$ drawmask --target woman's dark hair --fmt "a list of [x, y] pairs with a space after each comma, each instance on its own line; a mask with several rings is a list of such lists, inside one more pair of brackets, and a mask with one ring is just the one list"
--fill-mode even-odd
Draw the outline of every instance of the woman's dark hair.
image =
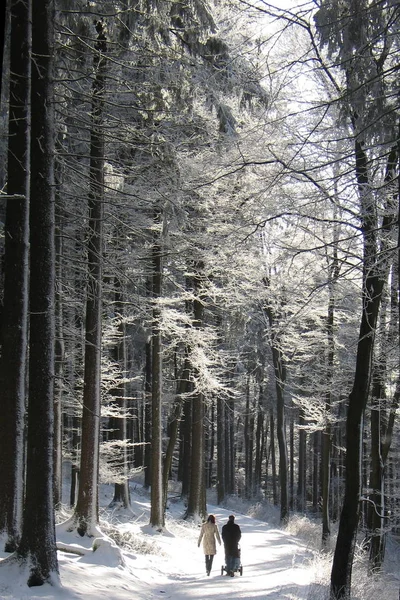
[[211, 523], [215, 524], [215, 516], [212, 514], [211, 513], [208, 517], [207, 522], [211, 522]]

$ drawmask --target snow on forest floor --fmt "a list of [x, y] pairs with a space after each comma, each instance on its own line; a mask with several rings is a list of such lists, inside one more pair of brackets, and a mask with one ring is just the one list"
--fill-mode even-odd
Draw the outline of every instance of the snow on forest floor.
[[[231, 512], [236, 513], [236, 521], [242, 529], [241, 543], [243, 575], [235, 574], [234, 579], [220, 574], [224, 556], [222, 547], [218, 547], [211, 575], [206, 577], [202, 548], [197, 547], [199, 525], [181, 520], [184, 508], [180, 502], [170, 502], [164, 534], [155, 533], [148, 525], [150, 506], [148, 496], [137, 488], [132, 494], [132, 513], [121, 510], [104, 513], [101, 525], [103, 533], [123, 537], [130, 548], [122, 550], [109, 538], [96, 543], [96, 551], [92, 550], [92, 539], [86, 541], [77, 534], [66, 533], [61, 526], [57, 528], [57, 542], [66, 550], [77, 549], [82, 555], [58, 550], [61, 585], [27, 588], [26, 575], [15, 571], [15, 567], [0, 568], [0, 600], [152, 600], [158, 598], [177, 600], [196, 599], [279, 600], [322, 600], [327, 597], [329, 580], [322, 571], [328, 569], [328, 559], [321, 560], [320, 554], [305, 540], [277, 527], [273, 518], [268, 522], [248, 516], [255, 511], [234, 510], [208, 504], [208, 511], [215, 513], [220, 530]], [[395, 576], [381, 582], [386, 600], [398, 600], [398, 583]], [[102, 497], [103, 507], [112, 500], [112, 489], [104, 486]], [[373, 596], [379, 593], [379, 583], [374, 582]], [[353, 597], [361, 600], [368, 597], [361, 594]], [[0, 558], [7, 556], [0, 553]]]

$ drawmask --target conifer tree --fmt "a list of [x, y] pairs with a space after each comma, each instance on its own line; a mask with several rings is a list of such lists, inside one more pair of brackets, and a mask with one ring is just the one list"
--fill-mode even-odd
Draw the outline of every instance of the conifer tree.
[[30, 3], [14, 1], [10, 3], [11, 34], [10, 63], [10, 81], [7, 191], [8, 195], [5, 228], [4, 273], [4, 293], [2, 317], [0, 372], [1, 399], [0, 468], [0, 530], [6, 538], [5, 551], [14, 551], [21, 535], [24, 488], [24, 446], [26, 395], [28, 304], [29, 191], [30, 129], [29, 107], [30, 95]]
[[32, 5], [32, 52], [31, 107], [33, 117], [31, 126], [30, 181], [30, 275], [29, 304], [30, 308], [28, 429], [27, 440], [26, 488], [21, 539], [17, 549], [17, 555], [27, 566], [29, 587], [48, 583], [55, 583], [58, 579], [58, 567], [55, 531], [55, 518], [53, 500], [53, 446], [54, 432], [53, 393], [54, 389], [55, 299], [55, 245], [54, 172], [54, 75], [53, 68], [54, 46], [54, 6], [52, 0], [33, 0]]

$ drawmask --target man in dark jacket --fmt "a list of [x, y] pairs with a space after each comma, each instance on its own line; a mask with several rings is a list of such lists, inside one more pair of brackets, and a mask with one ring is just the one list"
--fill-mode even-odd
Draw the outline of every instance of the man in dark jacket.
[[235, 515], [230, 515], [227, 523], [222, 528], [222, 538], [224, 543], [226, 567], [227, 575], [234, 576], [234, 571], [238, 569], [240, 564], [240, 556], [238, 544], [241, 537], [241, 529], [235, 522]]

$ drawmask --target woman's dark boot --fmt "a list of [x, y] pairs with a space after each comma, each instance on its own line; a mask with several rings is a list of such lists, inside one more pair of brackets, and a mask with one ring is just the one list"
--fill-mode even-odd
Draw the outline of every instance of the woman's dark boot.
[[210, 555], [209, 560], [209, 571], [210, 573], [212, 568], [214, 555]]
[[206, 555], [205, 560], [206, 568], [206, 572], [209, 577], [210, 574], [211, 567], [210, 562], [210, 556], [208, 555]]

